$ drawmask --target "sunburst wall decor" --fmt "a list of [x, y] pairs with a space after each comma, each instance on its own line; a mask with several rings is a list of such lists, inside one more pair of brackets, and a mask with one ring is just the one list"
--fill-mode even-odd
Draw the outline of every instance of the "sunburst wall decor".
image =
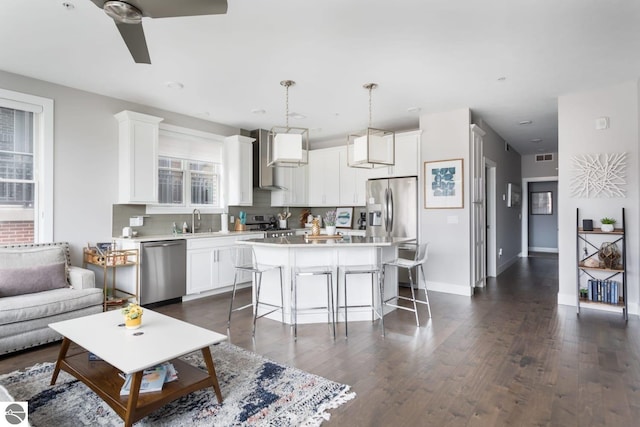
[[577, 155], [572, 157], [572, 169], [573, 175], [571, 179], [570, 186], [571, 196], [578, 198], [613, 198], [618, 197], [622, 198], [626, 197], [626, 153], [614, 153], [612, 154], [587, 154]]

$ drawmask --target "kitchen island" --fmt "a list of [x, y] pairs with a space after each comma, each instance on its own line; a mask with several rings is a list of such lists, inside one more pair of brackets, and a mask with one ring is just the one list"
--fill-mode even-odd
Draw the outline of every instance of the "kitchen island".
[[[344, 287], [343, 278], [338, 276], [338, 267], [348, 265], [362, 265], [379, 264], [397, 257], [398, 246], [412, 241], [412, 238], [395, 238], [348, 236], [336, 239], [316, 240], [308, 239], [304, 236], [283, 237], [245, 240], [236, 243], [252, 246], [258, 263], [283, 266], [285, 322], [292, 323], [291, 310], [292, 293], [291, 289], [293, 267], [328, 266], [332, 268], [334, 273], [334, 300], [338, 294], [342, 305], [344, 298]], [[300, 278], [298, 289], [298, 324], [328, 322], [325, 310], [304, 310], [304, 307], [316, 307], [319, 301], [326, 301], [326, 288], [323, 276]], [[349, 305], [370, 305], [372, 296], [371, 287], [371, 279], [369, 275], [350, 275], [347, 293]], [[276, 270], [264, 274], [262, 279], [261, 300], [268, 303], [280, 305], [279, 275]], [[396, 269], [389, 269], [385, 277], [385, 299], [397, 295], [398, 290]], [[350, 321], [371, 321], [371, 310], [365, 307], [349, 308], [348, 317]], [[278, 311], [265, 316], [280, 322], [282, 317]], [[338, 312], [337, 321], [344, 321], [344, 308]], [[379, 305], [377, 285], [374, 294], [374, 305]], [[394, 308], [385, 306], [385, 313]], [[255, 282], [254, 284], [254, 307], [255, 305]], [[259, 315], [266, 311], [261, 309]]]

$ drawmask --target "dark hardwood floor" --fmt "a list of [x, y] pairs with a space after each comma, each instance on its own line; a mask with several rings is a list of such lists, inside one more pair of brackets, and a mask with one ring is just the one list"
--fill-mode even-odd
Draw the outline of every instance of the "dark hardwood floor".
[[[327, 325], [299, 325], [297, 342], [293, 340], [290, 328], [267, 319], [259, 319], [255, 342], [251, 338], [250, 310], [234, 313], [230, 342], [275, 360], [351, 386], [357, 398], [331, 411], [329, 426], [495, 426], [636, 426], [640, 424], [640, 339], [638, 316], [631, 316], [626, 324], [621, 315], [584, 310], [578, 318], [574, 308], [556, 305], [558, 257], [523, 258], [472, 298], [430, 292], [433, 318], [428, 320], [426, 308], [421, 309], [421, 328], [416, 328], [412, 312], [395, 312], [386, 316], [387, 336], [382, 338], [379, 322], [352, 322], [349, 326], [349, 340], [345, 339], [343, 325], [339, 329], [340, 336], [334, 341]], [[155, 310], [220, 332], [225, 332], [229, 296], [225, 295], [161, 307]], [[54, 361], [59, 347], [55, 344], [0, 359], [0, 372], [5, 373], [43, 361]], [[244, 290], [239, 297], [247, 302], [251, 295]]]

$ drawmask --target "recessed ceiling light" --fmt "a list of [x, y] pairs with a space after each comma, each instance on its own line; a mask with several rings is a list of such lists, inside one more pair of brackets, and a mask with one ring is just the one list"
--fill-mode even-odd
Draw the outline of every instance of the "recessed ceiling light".
[[294, 112], [290, 112], [292, 113], [289, 113], [289, 117], [293, 118], [294, 119], [305, 119], [306, 117], [306, 116], [299, 113]]
[[165, 82], [165, 84], [166, 87], [172, 89], [183, 89], [184, 87], [185, 86], [181, 83], [176, 81], [169, 81]]
[[540, 138], [534, 138], [536, 139], [531, 139], [530, 142], [534, 143], [538, 143], [542, 141], [542, 139]]
[[407, 112], [412, 113], [417, 113], [421, 111], [421, 108], [419, 107], [411, 107], [407, 109]]
[[256, 114], [265, 114], [266, 112], [266, 110], [262, 109], [253, 109], [252, 108], [251, 113]]
[[533, 123], [532, 120], [524, 120], [519, 122], [520, 125], [528, 125]]
[[507, 78], [504, 76], [500, 76], [502, 77], [497, 78], [497, 81], [501, 82], [506, 81]]
[[66, 10], [73, 10], [75, 8], [74, 4], [73, 4], [69, 2], [63, 2], [62, 5]]

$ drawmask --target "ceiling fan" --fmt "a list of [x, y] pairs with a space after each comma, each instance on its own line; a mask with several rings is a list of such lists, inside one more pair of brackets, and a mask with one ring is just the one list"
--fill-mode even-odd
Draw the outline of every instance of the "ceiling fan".
[[113, 19], [135, 62], [150, 64], [151, 62], [142, 25], [142, 17], [159, 18], [222, 14], [227, 14], [227, 0], [129, 0], [125, 1], [103, 0], [90, 0]]

